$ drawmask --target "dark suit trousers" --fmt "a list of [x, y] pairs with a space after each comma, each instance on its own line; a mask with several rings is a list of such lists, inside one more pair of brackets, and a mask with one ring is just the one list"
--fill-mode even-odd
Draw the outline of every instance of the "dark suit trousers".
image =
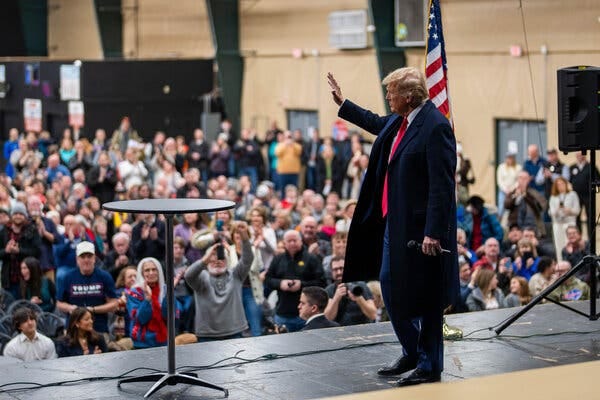
[[383, 253], [380, 280], [383, 299], [396, 335], [403, 346], [403, 355], [417, 361], [417, 367], [426, 371], [441, 372], [443, 368], [443, 335], [442, 331], [443, 317], [443, 310], [433, 310], [413, 319], [400, 318], [398, 310], [395, 310], [391, 300], [393, 288], [391, 284], [390, 265], [389, 230], [386, 222], [383, 244]]

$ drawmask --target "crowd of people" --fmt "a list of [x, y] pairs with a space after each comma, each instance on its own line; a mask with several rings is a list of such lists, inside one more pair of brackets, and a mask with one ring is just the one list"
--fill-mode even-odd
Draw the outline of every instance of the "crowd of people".
[[[592, 167], [582, 152], [576, 153], [576, 162], [569, 166], [560, 161], [557, 149], [548, 149], [546, 158], [541, 157], [538, 145], [532, 144], [527, 147], [527, 156], [523, 166], [516, 162], [517, 154], [509, 152], [497, 169], [498, 198], [496, 207], [487, 207], [480, 196], [471, 196], [458, 207], [458, 249], [460, 270], [461, 300], [457, 310], [474, 311], [525, 305], [572, 268], [578, 265], [590, 251], [589, 242], [582, 237], [582, 214], [587, 219], [591, 218], [589, 204], [589, 181]], [[547, 296], [556, 301], [588, 300], [590, 295], [589, 284], [597, 277], [587, 265]]]
[[[150, 214], [131, 215], [103, 210], [102, 203], [115, 200], [155, 198], [209, 198], [234, 200], [236, 209], [209, 214], [187, 214], [178, 216], [174, 232], [174, 283], [176, 299], [177, 344], [294, 331], [305, 328], [305, 320], [324, 317], [328, 305], [321, 300], [328, 284], [334, 285], [331, 296], [341, 281], [338, 263], [342, 265], [347, 235], [362, 175], [369, 160], [359, 136], [321, 140], [317, 131], [304, 143], [301, 131], [281, 131], [274, 123], [262, 142], [255, 139], [256, 133], [246, 129], [235, 135], [225, 119], [214, 141], [205, 140], [203, 131], [197, 128], [189, 140], [156, 132], [150, 143], [145, 143], [126, 117], [110, 137], [100, 128], [90, 140], [79, 131], [65, 130], [58, 141], [49, 132], [21, 134], [12, 128], [4, 145], [6, 168], [0, 176], [0, 259], [2, 263], [1, 326], [6, 355], [22, 354], [24, 360], [159, 346], [167, 343], [165, 295], [165, 224], [161, 216]], [[369, 322], [378, 319], [370, 290], [365, 285], [364, 292], [352, 298], [352, 303], [360, 298], [369, 306], [367, 318], [355, 318], [361, 310], [336, 301], [336, 320]], [[18, 352], [47, 335], [55, 345], [56, 352]], [[299, 316], [300, 296], [306, 291], [304, 319]], [[18, 317], [17, 307], [28, 310], [28, 315]], [[47, 314], [54, 315], [53, 324], [46, 323]]]
[[[342, 283], [348, 231], [369, 157], [368, 147], [359, 134], [322, 139], [314, 129], [306, 140], [301, 131], [280, 130], [275, 123], [260, 141], [254, 130], [244, 129], [237, 136], [226, 119], [214, 141], [207, 141], [202, 130], [196, 129], [189, 140], [183, 136], [171, 137], [160, 131], [146, 144], [126, 117], [110, 137], [100, 128], [91, 140], [67, 128], [57, 141], [47, 132], [22, 134], [12, 128], [4, 146], [5, 172], [0, 175], [0, 247], [1, 275], [0, 310], [4, 355], [30, 360], [161, 346], [167, 343], [165, 292], [165, 221], [153, 214], [126, 214], [101, 209], [106, 201], [154, 198], [215, 198], [235, 201], [236, 209], [208, 214], [179, 215], [174, 230], [174, 248], [177, 343], [208, 341], [388, 320], [378, 281]], [[458, 253], [460, 265], [461, 297], [453, 311], [482, 310], [523, 305], [590, 252], [579, 227], [581, 210], [588, 206], [584, 182], [590, 168], [581, 154], [576, 165], [568, 167], [561, 164], [555, 151], [544, 161], [530, 145], [529, 158], [522, 169], [511, 153], [498, 169], [499, 207], [491, 207], [480, 196], [468, 194], [475, 179], [473, 167], [458, 147], [457, 192]], [[557, 300], [579, 300], [589, 295], [590, 272], [582, 272], [553, 293]], [[64, 325], [48, 331], [39, 316], [51, 314]]]

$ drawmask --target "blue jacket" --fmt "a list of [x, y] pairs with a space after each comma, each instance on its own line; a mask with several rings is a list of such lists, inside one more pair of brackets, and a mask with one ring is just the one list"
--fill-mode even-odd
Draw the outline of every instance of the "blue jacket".
[[13, 165], [9, 162], [10, 156], [13, 151], [17, 149], [18, 149], [18, 141], [8, 141], [4, 143], [3, 152], [4, 157], [6, 161], [6, 165], [5, 170], [6, 175], [12, 178], [14, 178], [15, 172]]
[[[135, 348], [147, 348], [167, 345], [167, 335], [164, 336], [164, 341], [157, 340], [157, 331], [153, 330], [151, 326], [152, 318], [152, 306], [151, 302], [145, 299], [143, 288], [135, 287], [127, 291], [127, 308], [130, 321], [130, 333]], [[161, 313], [164, 323], [165, 335], [167, 328], [167, 320], [168, 316], [167, 311], [166, 295], [161, 302]], [[175, 316], [179, 317], [179, 308], [175, 300]]]
[[529, 184], [529, 187], [536, 189], [539, 192], [544, 193], [545, 189], [545, 185], [543, 184], [539, 185], [535, 183], [535, 178], [540, 168], [543, 168], [547, 161], [544, 158], [540, 157], [535, 164], [530, 159], [526, 160], [523, 166], [523, 169], [528, 172], [532, 179]]
[[513, 269], [515, 276], [519, 276], [523, 277], [529, 281], [532, 276], [536, 273], [537, 273], [537, 266], [539, 262], [540, 257], [536, 257], [533, 264], [532, 264], [530, 268], [525, 267], [527, 266], [522, 266], [520, 270], [519, 268], [518, 270], [516, 262], [513, 262]]
[[66, 234], [58, 238], [58, 242], [53, 245], [53, 252], [55, 265], [57, 268], [66, 266], [69, 267], [76, 267], [76, 246], [82, 241], [93, 241], [85, 234], [80, 237], [75, 237], [72, 242]]
[[58, 177], [61, 176], [71, 176], [70, 172], [67, 167], [61, 164], [60, 164], [55, 168], [48, 168], [46, 169], [47, 177], [47, 183], [50, 184]]
[[[504, 233], [503, 229], [496, 215], [489, 213], [486, 207], [483, 207], [483, 211], [481, 221], [481, 230], [483, 238], [482, 245], [488, 238], [493, 237], [497, 239], [500, 244], [503, 239]], [[473, 217], [472, 213], [465, 210], [463, 206], [461, 210], [457, 209], [457, 218], [458, 226], [464, 230], [467, 236], [467, 244], [471, 244], [473, 229]]]
[[54, 236], [54, 241], [51, 243], [46, 240], [47, 239], [42, 238], [40, 250], [40, 256], [39, 260], [43, 271], [56, 269], [57, 266], [55, 262], [54, 253], [53, 249], [54, 245], [63, 242], [63, 236], [58, 233], [56, 226], [52, 220], [42, 216], [42, 220], [44, 224], [46, 231], [50, 233]]

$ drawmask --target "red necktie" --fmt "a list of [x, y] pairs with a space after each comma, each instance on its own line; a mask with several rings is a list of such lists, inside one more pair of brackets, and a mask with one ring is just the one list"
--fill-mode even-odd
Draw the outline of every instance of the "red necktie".
[[[408, 123], [408, 118], [405, 117], [403, 120], [393, 144], [389, 157], [388, 164], [394, 154], [406, 131]], [[386, 171], [382, 196], [382, 212], [384, 218], [387, 215], [388, 207], [388, 172]]]

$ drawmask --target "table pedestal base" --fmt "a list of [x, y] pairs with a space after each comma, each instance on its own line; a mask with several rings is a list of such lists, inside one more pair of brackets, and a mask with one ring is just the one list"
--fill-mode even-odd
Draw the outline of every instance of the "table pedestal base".
[[143, 397], [147, 398], [164, 386], [167, 385], [175, 385], [179, 383], [183, 383], [192, 385], [205, 387], [222, 391], [225, 397], [228, 397], [228, 390], [216, 385], [204, 381], [196, 377], [196, 374], [190, 373], [157, 373], [153, 374], [145, 375], [122, 379], [118, 383], [118, 388], [122, 383], [143, 382], [156, 382]]

